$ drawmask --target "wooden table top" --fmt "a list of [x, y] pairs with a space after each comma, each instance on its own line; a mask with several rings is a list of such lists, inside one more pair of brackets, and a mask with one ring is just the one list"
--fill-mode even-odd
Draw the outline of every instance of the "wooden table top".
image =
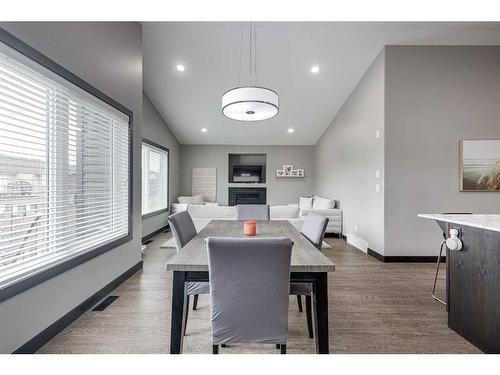
[[[291, 239], [294, 243], [292, 250], [291, 265], [291, 272], [331, 272], [335, 270], [335, 265], [323, 254], [315, 247], [291, 224], [285, 220], [274, 220], [270, 221], [257, 221], [257, 237], [261, 238], [272, 237], [286, 237]], [[213, 220], [204, 228], [179, 252], [167, 261], [166, 266], [166, 270], [171, 271], [208, 271], [208, 262], [206, 245], [204, 241], [207, 237], [245, 237], [243, 233], [243, 221], [229, 220]]]

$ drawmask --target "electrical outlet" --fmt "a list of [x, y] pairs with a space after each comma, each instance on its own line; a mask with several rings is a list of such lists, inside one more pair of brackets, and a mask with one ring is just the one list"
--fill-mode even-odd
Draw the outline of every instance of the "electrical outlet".
[[376, 132], [376, 139], [379, 139], [380, 137], [380, 132], [378, 129]]
[[375, 176], [378, 180], [380, 176], [380, 171], [378, 170], [376, 170], [375, 175]]
[[375, 188], [376, 193], [379, 193], [380, 191], [380, 186], [381, 185], [377, 184], [376, 183]]
[[357, 225], [354, 225], [354, 230], [356, 233], [358, 229]]

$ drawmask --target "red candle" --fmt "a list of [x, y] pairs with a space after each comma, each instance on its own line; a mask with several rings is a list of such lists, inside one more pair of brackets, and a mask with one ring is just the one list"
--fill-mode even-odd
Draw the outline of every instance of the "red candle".
[[247, 236], [255, 236], [256, 234], [256, 221], [245, 221], [244, 224], [244, 234]]

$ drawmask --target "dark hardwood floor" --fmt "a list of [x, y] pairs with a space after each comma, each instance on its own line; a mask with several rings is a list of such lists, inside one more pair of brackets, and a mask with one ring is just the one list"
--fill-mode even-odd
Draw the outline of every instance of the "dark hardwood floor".
[[[323, 252], [336, 263], [336, 271], [329, 276], [330, 338], [331, 353], [479, 353], [477, 349], [447, 327], [445, 308], [433, 300], [430, 294], [435, 264], [417, 263], [382, 263], [338, 239], [326, 238], [331, 247]], [[148, 246], [144, 255], [144, 268], [110, 294], [120, 296], [104, 311], [89, 311], [40, 349], [38, 353], [169, 353], [169, 342], [171, 288], [172, 276], [164, 270], [164, 262], [175, 253], [175, 249], [160, 249], [160, 245], [169, 238], [170, 234], [159, 234]], [[209, 310], [208, 296], [200, 296], [197, 311], [190, 311], [184, 346], [184, 353], [211, 353]], [[315, 353], [314, 340], [308, 338], [305, 313], [298, 313], [295, 297], [290, 298], [288, 353]], [[220, 353], [280, 353], [273, 345], [243, 345], [221, 348]], [[444, 295], [444, 272], [439, 281], [438, 293]]]

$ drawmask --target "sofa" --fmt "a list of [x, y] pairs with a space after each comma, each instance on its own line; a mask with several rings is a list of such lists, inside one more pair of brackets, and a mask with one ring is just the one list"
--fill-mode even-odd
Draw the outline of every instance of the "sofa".
[[[306, 216], [313, 213], [321, 214], [329, 218], [329, 223], [325, 232], [342, 236], [342, 211], [334, 206], [333, 208], [305, 207], [303, 204], [302, 209], [299, 204], [290, 204], [288, 205], [280, 205], [270, 206], [270, 220], [287, 220], [299, 230], [301, 229]], [[236, 207], [219, 205], [215, 203], [196, 204], [184, 203], [172, 203], [172, 213], [187, 210], [192, 218], [195, 226], [198, 232], [202, 229], [212, 220], [236, 220]]]

